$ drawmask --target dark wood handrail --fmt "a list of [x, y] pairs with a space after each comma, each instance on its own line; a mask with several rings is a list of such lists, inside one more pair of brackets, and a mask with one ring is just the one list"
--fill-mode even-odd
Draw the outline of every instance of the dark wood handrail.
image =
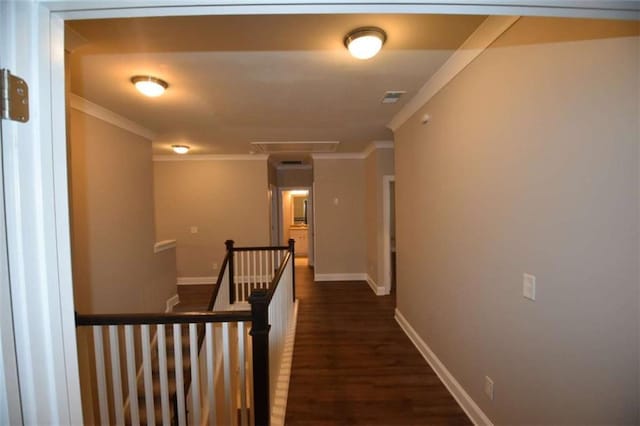
[[258, 247], [233, 247], [234, 252], [235, 251], [268, 251], [285, 250], [289, 250], [289, 246], [260, 246]]
[[114, 314], [76, 314], [76, 326], [107, 325], [137, 325], [144, 324], [207, 323], [230, 322], [242, 322], [251, 321], [251, 315], [250, 311], [220, 311], [216, 312], [179, 312], [157, 313], [136, 313]]

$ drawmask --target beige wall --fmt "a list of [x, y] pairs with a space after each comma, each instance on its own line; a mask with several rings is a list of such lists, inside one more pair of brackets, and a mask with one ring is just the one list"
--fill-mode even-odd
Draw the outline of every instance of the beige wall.
[[311, 187], [313, 183], [313, 171], [310, 167], [309, 169], [281, 169], [277, 170], [277, 185], [280, 187]]
[[[219, 269], [225, 254], [224, 240], [233, 239], [237, 246], [256, 245], [269, 245], [268, 173], [266, 160], [248, 160], [210, 161], [154, 161], [156, 230], [159, 239], [177, 239], [177, 272], [180, 277], [216, 276], [218, 271], [212, 265], [217, 262]], [[194, 234], [189, 230], [194, 225], [199, 231]]]
[[[637, 32], [637, 23], [559, 20], [523, 18], [396, 132], [398, 283], [398, 309], [486, 414], [497, 424], [638, 424], [638, 416], [638, 251], [639, 40], [625, 36]], [[522, 274], [526, 272], [537, 276], [537, 302], [522, 298]], [[495, 381], [495, 399], [491, 402], [482, 392], [485, 374]], [[420, 117], [427, 112], [433, 117], [427, 126], [420, 125]]]
[[[364, 160], [324, 160], [314, 160], [314, 172], [315, 192], [314, 196], [316, 252], [315, 257], [316, 261], [315, 274], [331, 274], [362, 273], [366, 272], [366, 229], [364, 221], [365, 213], [365, 169]], [[338, 204], [333, 203], [337, 197]]]
[[383, 210], [383, 175], [394, 175], [394, 153], [393, 149], [376, 149], [365, 159], [366, 187], [366, 209], [365, 214], [367, 249], [367, 272], [370, 278], [379, 286], [383, 285]]
[[157, 261], [154, 257], [153, 249], [154, 245], [153, 178], [150, 141], [72, 108], [70, 112], [70, 174], [74, 294], [77, 311], [85, 313], [164, 312], [166, 300], [176, 293], [175, 276], [169, 278], [154, 271]]

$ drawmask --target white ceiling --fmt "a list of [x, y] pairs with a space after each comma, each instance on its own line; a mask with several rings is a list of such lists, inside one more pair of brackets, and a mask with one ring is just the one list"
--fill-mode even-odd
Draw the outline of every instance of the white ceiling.
[[[87, 41], [70, 54], [71, 88], [72, 92], [121, 115], [155, 132], [154, 153], [170, 153], [170, 144], [179, 143], [191, 145], [193, 154], [243, 154], [252, 150], [251, 141], [340, 141], [337, 152], [360, 152], [373, 140], [390, 140], [392, 135], [385, 125], [477, 27], [486, 18], [481, 16], [415, 15], [278, 15], [273, 16], [214, 16], [74, 21], [69, 26]], [[371, 60], [362, 61], [352, 58], [342, 44], [345, 34], [356, 27], [373, 25], [383, 28], [389, 37], [381, 53]], [[146, 98], [138, 93], [128, 79], [136, 74], [149, 74], [166, 80], [171, 87], [160, 98]], [[408, 92], [397, 104], [380, 104], [381, 98], [386, 90], [403, 90]]]

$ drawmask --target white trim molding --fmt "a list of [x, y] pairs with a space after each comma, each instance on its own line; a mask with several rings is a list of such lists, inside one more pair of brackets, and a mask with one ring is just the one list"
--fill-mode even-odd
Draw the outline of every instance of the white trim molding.
[[177, 285], [212, 285], [217, 283], [217, 277], [213, 276], [203, 276], [201, 277], [177, 277]]
[[314, 281], [367, 281], [367, 273], [336, 273], [324, 274], [314, 273]]
[[400, 311], [396, 307], [395, 312], [395, 319], [403, 330], [427, 362], [438, 376], [442, 382], [464, 411], [475, 425], [494, 426], [491, 421], [445, 366], [414, 329]]
[[155, 162], [178, 161], [265, 161], [269, 158], [267, 154], [230, 154], [226, 155], [210, 154], [212, 155], [204, 154], [194, 154], [192, 155], [188, 154], [182, 155], [176, 154], [174, 155], [154, 155], [152, 159]]
[[277, 383], [278, 383], [274, 397], [273, 408], [271, 412], [271, 425], [278, 426], [285, 426], [285, 421], [286, 411], [291, 375], [292, 361], [295, 343], [295, 337], [297, 325], [298, 311], [298, 300], [296, 299], [293, 310], [292, 320], [285, 338], [285, 343]]
[[391, 253], [392, 249], [391, 244], [391, 208], [395, 201], [391, 199], [391, 195], [390, 186], [391, 182], [395, 182], [395, 175], [384, 175], [382, 181], [382, 190], [383, 198], [382, 196], [383, 205], [382, 209], [383, 213], [382, 258], [382, 286], [385, 290], [386, 294], [390, 294], [392, 279], [391, 275], [392, 267], [391, 269], [392, 258]]
[[120, 128], [152, 141], [156, 138], [156, 133], [116, 113], [90, 101], [75, 94], [71, 93], [69, 96], [69, 101], [70, 107]]
[[158, 253], [176, 247], [176, 240], [162, 240], [164, 241], [156, 242], [154, 245], [154, 253]]
[[179, 295], [175, 294], [166, 301], [166, 308], [165, 312], [173, 312], [173, 308], [179, 303]]
[[366, 276], [366, 281], [374, 293], [375, 295], [380, 296], [388, 295], [389, 294], [383, 286], [378, 286], [377, 284], [368, 273]]
[[394, 142], [392, 141], [373, 141], [372, 143], [368, 145], [366, 149], [362, 152], [364, 158], [368, 158], [369, 155], [375, 151], [379, 149], [394, 149]]
[[387, 126], [392, 130], [395, 131], [410, 118], [472, 62], [482, 53], [499, 37], [506, 32], [521, 16], [489, 16], [449, 58], [438, 71], [436, 71], [415, 96], [408, 101], [405, 105], [392, 119]]

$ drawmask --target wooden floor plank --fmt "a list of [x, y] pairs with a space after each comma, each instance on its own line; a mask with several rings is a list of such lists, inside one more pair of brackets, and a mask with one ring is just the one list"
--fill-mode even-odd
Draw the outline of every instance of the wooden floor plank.
[[472, 423], [394, 320], [395, 296], [375, 296], [365, 282], [347, 282], [313, 283], [312, 269], [300, 265], [296, 270], [296, 281], [299, 312], [286, 417], [286, 425], [429, 425], [438, 424], [467, 425]]

